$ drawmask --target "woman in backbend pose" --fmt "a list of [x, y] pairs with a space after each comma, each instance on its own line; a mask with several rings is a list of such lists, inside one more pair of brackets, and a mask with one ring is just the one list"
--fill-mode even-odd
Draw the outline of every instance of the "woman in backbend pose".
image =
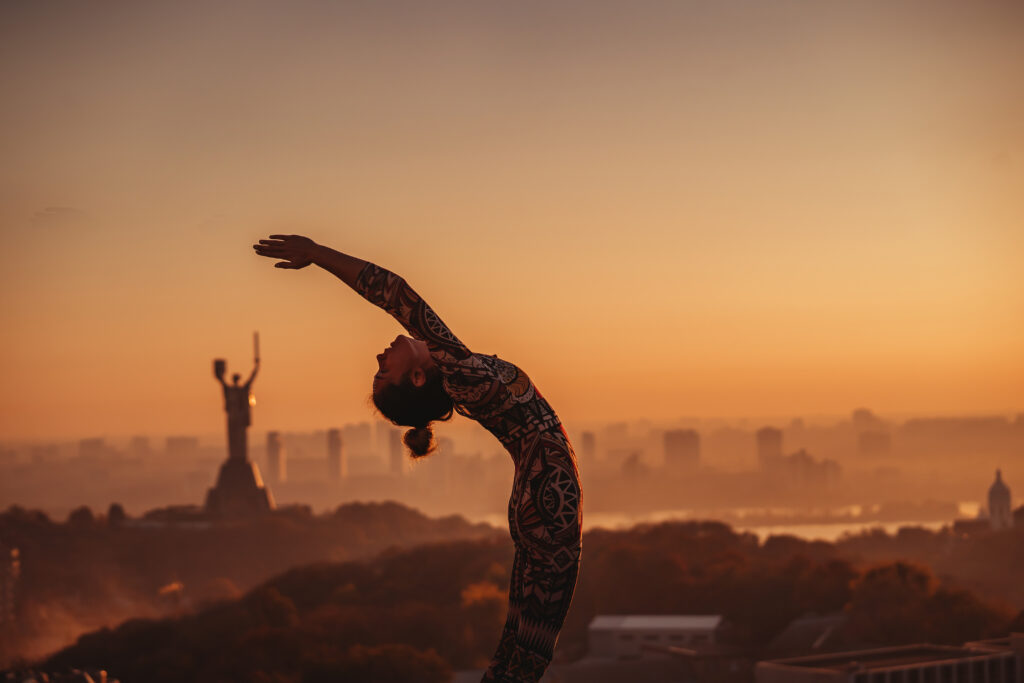
[[575, 455], [558, 417], [520, 368], [496, 357], [472, 353], [403, 279], [388, 270], [295, 235], [273, 235], [253, 247], [259, 255], [282, 260], [275, 267], [298, 270], [313, 263], [336, 276], [369, 301], [392, 315], [413, 337], [399, 335], [377, 358], [379, 368], [373, 379], [373, 401], [380, 412], [395, 424], [409, 427], [403, 440], [415, 458], [427, 455], [435, 448], [430, 422], [449, 419], [455, 411], [480, 423], [501, 442], [514, 459], [515, 477], [508, 512], [509, 526], [516, 550], [511, 579], [507, 618], [501, 639], [483, 681], [537, 682], [551, 660], [556, 639], [570, 604], [577, 576], [581, 549], [580, 489]]

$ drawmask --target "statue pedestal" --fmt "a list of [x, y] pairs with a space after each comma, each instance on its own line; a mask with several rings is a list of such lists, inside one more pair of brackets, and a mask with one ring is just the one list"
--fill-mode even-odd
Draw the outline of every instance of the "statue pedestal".
[[275, 507], [272, 495], [264, 486], [257, 466], [246, 458], [230, 458], [221, 466], [216, 485], [208, 491], [205, 507], [210, 516], [225, 518], [249, 517], [270, 511]]

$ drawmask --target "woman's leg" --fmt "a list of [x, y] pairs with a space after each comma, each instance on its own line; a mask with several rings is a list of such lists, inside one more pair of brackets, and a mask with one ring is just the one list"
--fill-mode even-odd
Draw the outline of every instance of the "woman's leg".
[[517, 549], [513, 565], [510, 582], [508, 607], [506, 620], [498, 646], [485, 675], [482, 680], [486, 682], [507, 680], [505, 676], [515, 648], [516, 637], [519, 629], [519, 620], [523, 567], [523, 552]]
[[499, 649], [486, 680], [531, 683], [540, 679], [551, 660], [557, 638], [570, 605], [578, 573], [581, 547], [580, 492], [574, 464], [560, 443], [555, 442], [537, 450], [529, 466], [519, 471], [510, 506], [510, 528], [517, 547], [510, 588], [509, 616]]
[[483, 681], [510, 683], [532, 683], [539, 681], [551, 660], [557, 638], [571, 601], [579, 566], [579, 547], [573, 554], [575, 559], [568, 563], [539, 555], [527, 549], [517, 549], [510, 589], [509, 612], [498, 648]]

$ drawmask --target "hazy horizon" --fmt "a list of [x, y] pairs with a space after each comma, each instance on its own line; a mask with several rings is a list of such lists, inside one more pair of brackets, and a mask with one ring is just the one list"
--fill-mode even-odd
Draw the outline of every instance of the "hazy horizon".
[[[601, 430], [617, 424], [625, 424], [629, 430], [640, 429], [663, 430], [676, 428], [693, 429], [701, 433], [707, 430], [734, 429], [756, 430], [762, 427], [786, 428], [796, 419], [808, 427], [833, 428], [849, 422], [852, 410], [844, 414], [701, 416], [687, 415], [674, 418], [654, 419], [643, 417], [607, 419], [603, 420], [591, 418], [574, 419], [566, 428], [576, 435], [584, 431]], [[202, 432], [183, 429], [166, 431], [89, 431], [61, 436], [49, 436], [45, 434], [34, 436], [0, 436], [0, 444], [34, 444], [55, 443], [72, 444], [81, 440], [99, 438], [117, 443], [126, 443], [137, 436], [156, 439], [185, 436], [198, 438], [202, 444], [225, 441], [224, 424], [219, 424], [209, 431]], [[401, 430], [406, 428], [395, 427], [375, 413], [367, 413], [362, 419], [342, 420], [318, 425], [300, 426], [286, 429], [270, 424], [253, 424], [249, 432], [257, 439], [271, 432], [299, 435], [317, 434], [332, 429], [368, 424], [373, 429], [378, 424]], [[911, 420], [972, 419], [1005, 419], [1009, 423], [1024, 419], [1024, 411], [987, 411], [932, 414], [916, 412], [879, 414], [872, 411], [878, 418], [897, 426]], [[486, 432], [471, 420], [455, 417], [452, 421], [435, 425], [439, 437], [454, 435], [458, 437], [470, 432], [489, 439]]]

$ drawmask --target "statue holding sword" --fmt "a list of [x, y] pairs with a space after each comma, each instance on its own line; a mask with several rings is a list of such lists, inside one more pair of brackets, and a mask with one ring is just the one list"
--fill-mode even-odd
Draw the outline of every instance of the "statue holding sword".
[[244, 384], [240, 384], [241, 374], [233, 373], [231, 385], [225, 381], [226, 363], [225, 359], [215, 359], [214, 364], [214, 374], [223, 387], [224, 405], [227, 416], [229, 458], [247, 460], [247, 430], [251, 423], [251, 407], [256, 403], [251, 388], [260, 366], [258, 332], [254, 332], [254, 368]]

